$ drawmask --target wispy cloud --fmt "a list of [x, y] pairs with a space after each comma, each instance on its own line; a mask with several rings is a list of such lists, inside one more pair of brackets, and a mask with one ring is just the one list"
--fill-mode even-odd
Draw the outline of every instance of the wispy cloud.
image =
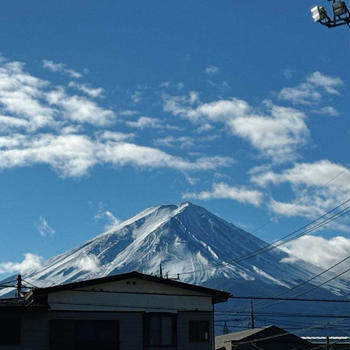
[[[296, 158], [296, 152], [299, 147], [305, 143], [309, 136], [309, 132], [305, 122], [306, 116], [302, 111], [292, 108], [284, 107], [275, 105], [270, 102], [266, 102], [261, 108], [254, 108], [245, 101], [235, 98], [228, 100], [221, 100], [205, 103], [201, 103], [196, 100], [192, 103], [191, 96], [174, 97], [164, 96], [164, 110], [173, 114], [181, 116], [196, 124], [205, 125], [216, 123], [220, 123], [225, 125], [231, 134], [238, 136], [248, 141], [252, 146], [260, 151], [263, 156], [269, 157], [278, 162], [290, 161]], [[197, 107], [192, 107], [193, 103], [197, 103]]]
[[26, 273], [34, 271], [40, 268], [42, 268], [43, 258], [40, 256], [30, 253], [25, 253], [24, 255], [24, 259], [20, 262], [1, 262], [0, 265], [0, 273], [15, 273], [17, 272], [22, 273]]
[[155, 118], [145, 117], [147, 116], [142, 116], [136, 121], [127, 121], [125, 124], [131, 127], [139, 129], [152, 128], [162, 128], [162, 124], [159, 119]]
[[316, 114], [318, 114], [330, 116], [338, 116], [339, 114], [337, 110], [334, 107], [330, 106], [325, 106], [323, 107], [319, 107], [321, 108], [311, 110], [311, 113]]
[[324, 74], [318, 71], [316, 71], [307, 77], [307, 82], [323, 89], [328, 93], [331, 94], [339, 95], [340, 94], [338, 90], [336, 88], [341, 86], [344, 84], [342, 80], [340, 78], [336, 77], [332, 77]]
[[35, 225], [38, 231], [42, 237], [49, 236], [51, 236], [55, 234], [55, 230], [49, 225], [47, 221], [44, 217], [40, 216], [37, 222], [35, 222]]
[[204, 200], [217, 199], [230, 199], [235, 200], [239, 202], [252, 204], [253, 205], [258, 206], [262, 203], [263, 196], [262, 192], [255, 190], [251, 190], [244, 187], [231, 186], [225, 183], [214, 183], [212, 189], [208, 191], [204, 191], [197, 193], [186, 192], [182, 197], [185, 199], [191, 198]]
[[337, 88], [344, 84], [340, 78], [328, 76], [317, 71], [309, 75], [306, 79], [306, 81], [294, 87], [285, 87], [279, 92], [278, 97], [281, 100], [286, 100], [291, 102], [294, 104], [310, 105], [319, 103], [322, 98], [322, 93], [325, 92], [332, 95], [339, 95]]
[[154, 144], [160, 146], [164, 146], [168, 147], [184, 149], [185, 148], [189, 148], [193, 146], [195, 142], [195, 141], [192, 137], [186, 136], [177, 137], [171, 136], [168, 136], [154, 140]]
[[140, 102], [141, 101], [143, 96], [143, 92], [139, 90], [135, 90], [131, 96], [132, 101], [136, 104]]
[[98, 164], [107, 164], [119, 167], [127, 165], [133, 165], [142, 168], [170, 168], [178, 170], [212, 170], [218, 167], [224, 167], [232, 164], [232, 160], [227, 157], [201, 157], [191, 161], [171, 155], [158, 149], [125, 142], [116, 141], [116, 133], [106, 133], [99, 137], [92, 138], [86, 135], [67, 134], [63, 135], [47, 134], [38, 134], [34, 136], [28, 135], [14, 135], [10, 138], [0, 136], [0, 169], [29, 166], [36, 164], [45, 164], [49, 165], [63, 176], [68, 177], [77, 177], [82, 176], [88, 173], [89, 169]]
[[72, 78], [81, 78], [82, 76], [82, 74], [72, 69], [68, 68], [65, 64], [61, 63], [56, 63], [50, 60], [42, 60], [43, 67], [53, 72], [58, 72], [68, 76]]
[[219, 68], [217, 66], [211, 65], [205, 68], [205, 72], [209, 75], [213, 75], [219, 72]]
[[92, 87], [88, 84], [84, 84], [78, 83], [74, 81], [70, 81], [68, 85], [69, 87], [77, 89], [77, 90], [81, 91], [89, 96], [94, 98], [98, 97], [102, 97], [104, 92], [104, 89], [100, 87], [98, 88], [94, 88]]
[[100, 202], [99, 204], [98, 211], [94, 218], [96, 219], [94, 220], [103, 220], [106, 222], [104, 228], [105, 230], [109, 230], [112, 229], [117, 226], [121, 223], [121, 220], [116, 217], [110, 210], [105, 210], [104, 207], [103, 203]]

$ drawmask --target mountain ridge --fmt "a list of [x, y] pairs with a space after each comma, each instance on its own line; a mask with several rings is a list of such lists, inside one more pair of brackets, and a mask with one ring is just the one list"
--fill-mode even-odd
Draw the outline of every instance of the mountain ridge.
[[[274, 285], [289, 288], [321, 271], [318, 267], [301, 262], [293, 263], [280, 262], [288, 255], [278, 248], [235, 263], [236, 258], [247, 255], [264, 247], [268, 244], [262, 240], [217, 216], [204, 208], [187, 202], [176, 205], [171, 204], [150, 207], [73, 249], [46, 260], [41, 269], [27, 273], [23, 276], [32, 283], [39, 286], [65, 283], [135, 270], [151, 274], [156, 274], [161, 263], [164, 273], [174, 277], [180, 274], [182, 281], [198, 284], [208, 283], [212, 280], [227, 279], [238, 281], [260, 281], [267, 285]], [[333, 285], [324, 287], [336, 295], [343, 295], [347, 287], [340, 281], [335, 281]], [[318, 281], [325, 280], [325, 276]]]

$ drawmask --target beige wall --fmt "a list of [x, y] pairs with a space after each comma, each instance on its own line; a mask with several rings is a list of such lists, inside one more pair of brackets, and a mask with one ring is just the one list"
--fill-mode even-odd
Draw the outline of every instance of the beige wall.
[[153, 282], [135, 279], [106, 283], [77, 289], [70, 291], [65, 291], [50, 293], [48, 297], [48, 302], [51, 308], [55, 310], [79, 310], [102, 311], [106, 310], [115, 311], [159, 311], [167, 312], [188, 311], [194, 310], [201, 311], [211, 311], [212, 307], [212, 298], [204, 294], [184, 289]]

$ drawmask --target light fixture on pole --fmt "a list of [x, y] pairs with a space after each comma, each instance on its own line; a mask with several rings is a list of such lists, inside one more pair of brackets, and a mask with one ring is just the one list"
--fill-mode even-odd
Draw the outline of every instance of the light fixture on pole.
[[312, 18], [314, 22], [318, 22], [323, 25], [327, 26], [329, 28], [338, 26], [346, 24], [346, 25], [350, 26], [350, 13], [344, 1], [336, 0], [327, 0], [332, 2], [332, 10], [333, 14], [333, 18], [329, 17], [325, 8], [321, 6], [314, 6], [311, 11]]

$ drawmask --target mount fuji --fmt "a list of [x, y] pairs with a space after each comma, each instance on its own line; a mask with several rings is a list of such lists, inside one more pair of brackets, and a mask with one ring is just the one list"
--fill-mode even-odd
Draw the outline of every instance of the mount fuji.
[[[135, 270], [149, 274], [158, 274], [162, 265], [163, 276], [178, 278], [184, 282], [200, 284], [229, 291], [234, 295], [267, 296], [282, 294], [289, 297], [312, 288], [316, 290], [306, 294], [308, 298], [314, 297], [331, 298], [348, 297], [349, 291], [348, 281], [338, 278], [330, 284], [325, 284], [319, 288], [314, 287], [335, 276], [331, 271], [322, 275], [310, 283], [305, 283], [301, 288], [295, 289], [295, 286], [321, 272], [318, 267], [302, 262], [286, 262], [288, 254], [278, 248], [272, 249], [261, 254], [251, 254], [269, 245], [266, 242], [222, 219], [203, 208], [189, 203], [183, 203], [179, 205], [165, 205], [148, 208], [131, 218], [115, 226], [91, 240], [76, 248], [45, 261], [40, 269], [27, 272], [22, 276], [26, 281], [40, 287], [111, 275]], [[301, 303], [288, 303], [269, 307], [269, 311], [292, 310], [296, 312], [319, 310], [319, 305], [312, 303], [307, 308]], [[321, 309], [334, 313], [340, 310], [333, 305]], [[3, 297], [12, 291], [4, 288], [0, 293]], [[234, 308], [238, 301], [232, 301], [225, 308]], [[13, 276], [3, 281], [13, 279]]]

